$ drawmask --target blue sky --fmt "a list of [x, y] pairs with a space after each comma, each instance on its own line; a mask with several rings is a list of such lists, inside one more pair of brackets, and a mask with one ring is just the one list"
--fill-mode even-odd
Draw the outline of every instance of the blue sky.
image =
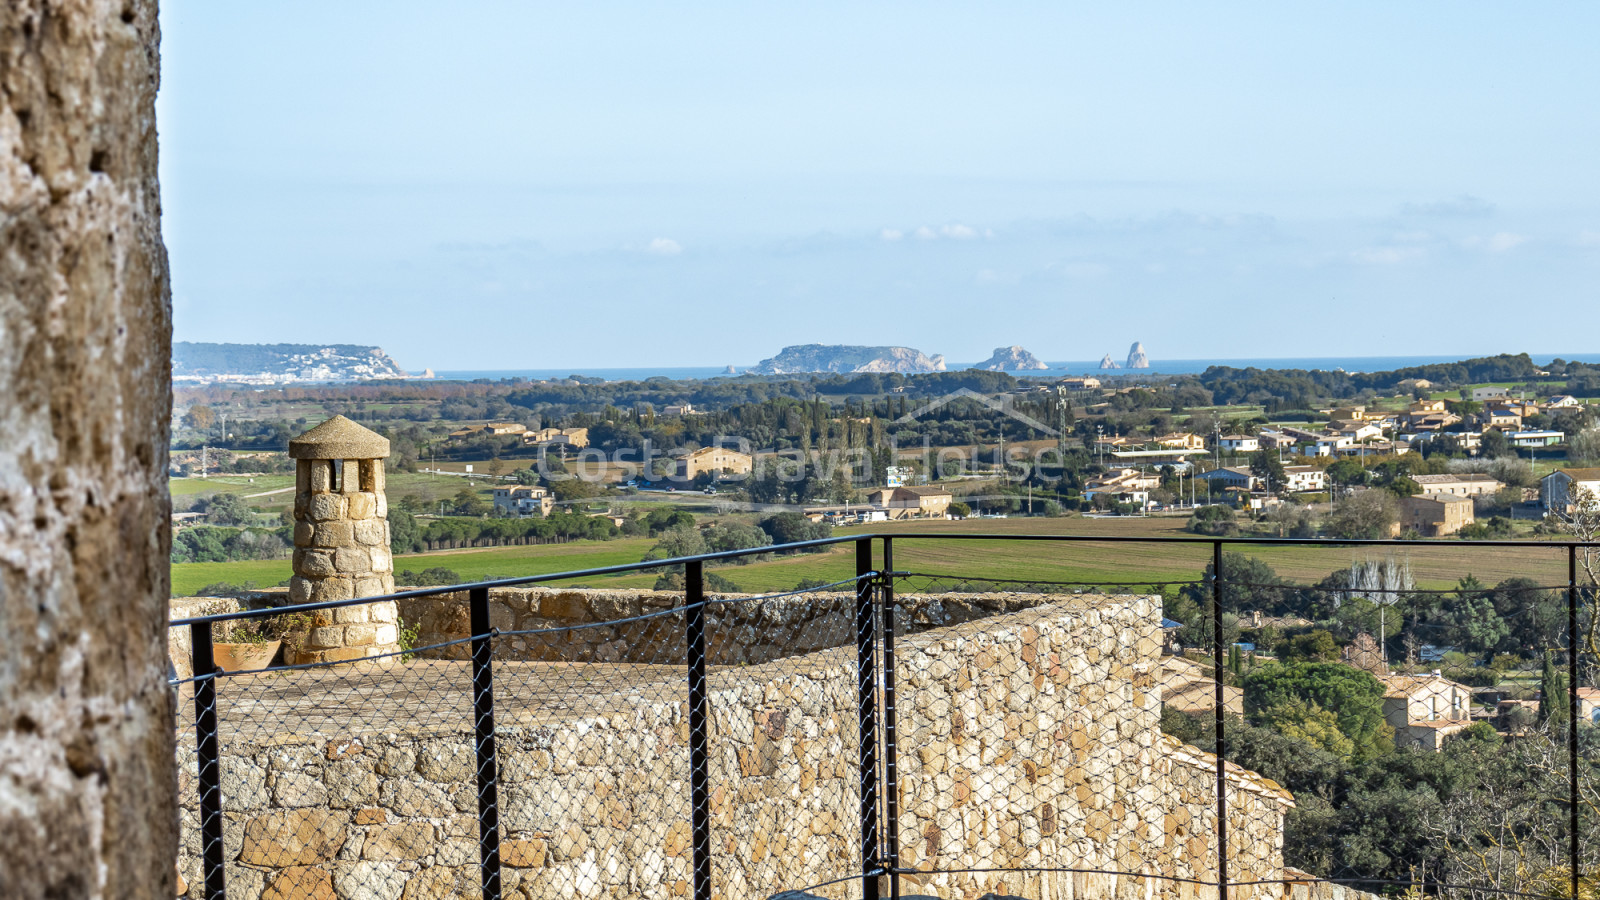
[[1598, 6], [1560, 3], [1531, 12], [1479, 3], [1343, 4], [1312, 9], [1280, 4], [856, 4], [224, 3], [172, 0], [163, 3], [163, 83], [158, 103], [165, 221], [179, 340], [381, 344], [407, 368], [464, 369], [750, 364], [796, 342], [902, 344], [965, 361], [1018, 342], [1045, 359], [1120, 358], [1139, 339], [1156, 359], [1594, 351], [1600, 238]]

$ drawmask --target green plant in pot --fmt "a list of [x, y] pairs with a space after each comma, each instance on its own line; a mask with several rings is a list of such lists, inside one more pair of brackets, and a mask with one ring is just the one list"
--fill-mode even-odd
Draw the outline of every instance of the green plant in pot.
[[230, 620], [212, 624], [213, 656], [215, 665], [228, 672], [252, 671], [267, 668], [278, 651], [281, 641], [272, 634], [272, 629], [263, 620]]

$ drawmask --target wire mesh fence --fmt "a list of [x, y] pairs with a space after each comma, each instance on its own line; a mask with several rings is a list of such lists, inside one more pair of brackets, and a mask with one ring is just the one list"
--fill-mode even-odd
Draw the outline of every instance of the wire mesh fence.
[[1521, 574], [1478, 580], [1469, 544], [1453, 584], [1409, 570], [1404, 544], [1318, 549], [1315, 559], [1248, 542], [1206, 541], [1210, 561], [1188, 578], [1034, 578], [893, 569], [896, 538], [856, 538], [857, 576], [801, 590], [755, 596], [706, 594], [706, 560], [670, 561], [679, 590], [647, 592], [481, 585], [179, 623], [193, 672], [179, 672], [182, 870], [192, 897], [512, 897], [1127, 897], [1330, 898], [1335, 883], [1360, 892], [1464, 897], [1587, 895], [1599, 850], [1589, 837], [1600, 815], [1600, 621], [1577, 547], [1519, 547]]

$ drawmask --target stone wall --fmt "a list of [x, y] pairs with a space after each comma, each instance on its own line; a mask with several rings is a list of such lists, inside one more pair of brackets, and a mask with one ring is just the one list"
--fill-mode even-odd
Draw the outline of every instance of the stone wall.
[[169, 588], [167, 448], [169, 442], [171, 309], [166, 255], [161, 243], [155, 105], [159, 76], [159, 32], [155, 0], [6, 0], [0, 7], [0, 430], [0, 776], [0, 897], [165, 898], [174, 896], [173, 733], [162, 631]]
[[[490, 591], [490, 624], [501, 631], [540, 631], [548, 633], [509, 636], [495, 643], [496, 658], [583, 662], [656, 662], [665, 646], [681, 648], [682, 614], [661, 614], [684, 605], [683, 592], [529, 588], [497, 588]], [[769, 599], [743, 594], [714, 594], [706, 612], [711, 665], [755, 664], [855, 642], [854, 593], [819, 591]], [[904, 631], [917, 632], [1030, 608], [1058, 598], [1032, 593], [906, 595], [897, 597], [898, 622]], [[458, 592], [398, 601], [401, 620], [418, 628], [417, 647], [459, 642], [471, 636], [467, 593]], [[465, 642], [446, 647], [422, 653], [424, 657], [466, 659], [471, 655]], [[654, 618], [621, 625], [607, 624], [643, 616]]]
[[[910, 879], [922, 893], [974, 897], [988, 890], [1088, 900], [1207, 896], [1206, 887], [1133, 875], [942, 873], [930, 870], [1024, 866], [1112, 869], [1147, 875], [1214, 878], [1215, 759], [1160, 735], [1156, 679], [1159, 602], [1145, 597], [1042, 597], [1056, 602], [905, 637], [899, 643], [902, 863], [928, 873]], [[686, 701], [681, 669], [630, 663], [592, 665], [508, 662], [497, 676], [503, 862], [508, 897], [681, 897], [688, 893], [690, 856]], [[296, 733], [287, 721], [272, 723], [270, 737], [225, 741], [224, 782], [230, 897], [416, 898], [476, 895], [476, 802], [471, 735], [464, 727], [403, 728], [352, 709], [339, 733]], [[713, 871], [718, 897], [754, 899], [858, 871], [855, 653], [846, 646], [716, 670], [710, 678]], [[1282, 820], [1293, 800], [1278, 786], [1246, 771], [1229, 773], [1233, 880], [1282, 879]], [[575, 675], [589, 705], [562, 713], [556, 704], [519, 706], [518, 685]], [[184, 872], [197, 885], [199, 843], [192, 804], [184, 809]], [[1230, 896], [1283, 896], [1278, 886], [1235, 889]], [[186, 780], [195, 769], [191, 750], [179, 760]], [[439, 690], [417, 702], [451, 705]], [[643, 678], [624, 685], [612, 675], [626, 670]], [[397, 673], [366, 669], [364, 678], [393, 679]], [[463, 663], [413, 663], [465, 672]]]

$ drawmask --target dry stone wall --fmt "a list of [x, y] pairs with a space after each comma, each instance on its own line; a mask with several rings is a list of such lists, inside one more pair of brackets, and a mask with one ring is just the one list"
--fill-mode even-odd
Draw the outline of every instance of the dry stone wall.
[[174, 894], [173, 735], [162, 628], [169, 589], [169, 499], [166, 478], [170, 392], [171, 307], [166, 254], [161, 242], [155, 103], [159, 79], [159, 28], [154, 0], [5, 0], [0, 12], [0, 624], [0, 898], [168, 898]]
[[[1152, 876], [1215, 877], [1215, 759], [1160, 735], [1156, 681], [1159, 602], [1150, 598], [1058, 597], [1051, 603], [908, 636], [899, 641], [902, 863], [924, 872], [911, 879], [922, 893], [973, 898], [987, 891], [1092, 900], [1206, 897], [1215, 889]], [[337, 734], [277, 734], [266, 740], [226, 742], [223, 772], [230, 897], [417, 898], [476, 895], [477, 825], [471, 734], [465, 727], [387, 733], [352, 724]], [[504, 690], [500, 729], [502, 857], [508, 898], [668, 898], [688, 896], [690, 863], [688, 734], [681, 675], [667, 675], [652, 688], [619, 690], [582, 713], [520, 709]], [[758, 898], [858, 871], [855, 653], [845, 646], [713, 670], [710, 682], [713, 875], [719, 897]], [[1280, 787], [1249, 772], [1229, 772], [1232, 877], [1237, 880], [1287, 879], [1281, 860], [1282, 820], [1293, 800]], [[959, 873], [932, 870], [1013, 867], [1107, 868], [1132, 875]], [[192, 802], [184, 810], [184, 872], [197, 885], [199, 841]], [[605, 673], [642, 664], [593, 664], [594, 692], [607, 691]], [[1284, 886], [1236, 888], [1230, 896], [1283, 896]], [[195, 769], [191, 749], [179, 761], [186, 780]], [[572, 673], [571, 663], [552, 662], [546, 671]]]

